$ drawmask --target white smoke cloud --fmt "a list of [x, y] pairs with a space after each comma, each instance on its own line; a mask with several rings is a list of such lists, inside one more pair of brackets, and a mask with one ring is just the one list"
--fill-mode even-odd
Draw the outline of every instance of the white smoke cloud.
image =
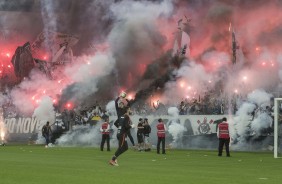
[[57, 15], [55, 14], [54, 7], [54, 2], [52, 1], [45, 1], [41, 0], [42, 5], [41, 8], [41, 12], [43, 20], [44, 25], [47, 26], [45, 29], [50, 29], [55, 31], [57, 28], [57, 24], [58, 20], [57, 19]]
[[92, 56], [86, 56], [77, 58], [78, 61], [80, 60], [86, 63], [82, 64], [81, 63], [81, 62], [77, 62], [72, 66], [66, 68], [65, 73], [67, 76], [71, 76], [72, 81], [74, 81], [74, 86], [70, 89], [66, 89], [65, 93], [67, 94], [70, 92], [72, 95], [72, 99], [75, 99], [77, 102], [86, 98], [91, 94], [93, 94], [98, 90], [97, 85], [98, 81], [103, 77], [108, 74], [114, 69], [115, 65], [115, 60], [110, 53], [105, 54], [101, 53], [97, 53], [96, 55]]
[[100, 136], [99, 128], [101, 127], [95, 126], [92, 127], [88, 126], [75, 126], [72, 131], [68, 131], [67, 133], [63, 135], [58, 139], [57, 140], [58, 145], [61, 146], [81, 146], [85, 145], [90, 146], [96, 146], [99, 144], [100, 140]]
[[184, 124], [180, 124], [177, 120], [179, 112], [177, 108], [175, 107], [169, 107], [168, 110], [168, 114], [173, 117], [173, 119], [169, 125], [167, 130], [169, 133], [173, 138], [173, 142], [171, 144], [173, 148], [177, 147], [177, 148], [181, 147], [181, 143], [182, 141], [181, 139], [184, 132], [187, 131], [186, 126], [185, 128]]
[[106, 106], [106, 111], [110, 114], [112, 115], [116, 115], [115, 101], [110, 101]]
[[179, 114], [179, 111], [177, 107], [169, 107], [168, 110], [168, 115], [173, 116], [175, 118], [177, 118]]
[[17, 108], [20, 113], [20, 114], [27, 115], [32, 115], [32, 114], [38, 103], [42, 100], [41, 98], [47, 94], [54, 97], [55, 95], [60, 93], [59, 90], [61, 89], [60, 84], [57, 84], [56, 81], [52, 81], [46, 78], [43, 73], [38, 72], [40, 71], [35, 70], [31, 72], [30, 78], [27, 78], [20, 83], [20, 85], [12, 89], [11, 94], [12, 101], [13, 103]]
[[253, 120], [251, 124], [251, 128], [254, 132], [254, 134], [259, 135], [263, 134], [262, 133], [261, 131], [264, 129], [268, 128], [272, 126], [272, 123], [273, 119], [266, 113], [262, 113], [260, 114]]
[[262, 90], [256, 90], [249, 94], [248, 93], [248, 97], [247, 101], [243, 102], [236, 113], [236, 115], [233, 120], [233, 124], [232, 128], [236, 129], [231, 131], [232, 135], [233, 138], [236, 139], [236, 145], [237, 143], [236, 149], [244, 149], [244, 146], [246, 146], [246, 138], [250, 136], [258, 137], [259, 136], [264, 135], [264, 131], [268, 128], [271, 127], [272, 121], [272, 119], [269, 114], [265, 111], [266, 106], [270, 106], [270, 99], [272, 95]]
[[53, 102], [51, 98], [47, 96], [43, 96], [41, 101], [40, 101], [38, 106], [34, 111], [33, 115], [32, 116], [37, 118], [39, 120], [36, 126], [37, 132], [38, 132], [38, 136], [36, 142], [36, 144], [42, 144], [46, 141], [45, 140], [41, 133], [41, 130], [44, 124], [48, 121], [50, 122], [50, 126], [51, 125], [55, 122], [55, 113], [53, 105]]
[[203, 66], [192, 61], [189, 61], [189, 66], [185, 65], [181, 67], [177, 71], [177, 77], [180, 78], [179, 80], [166, 83], [165, 90], [165, 92], [161, 100], [165, 102], [169, 102], [173, 101], [177, 103], [177, 106], [183, 99], [188, 98], [192, 99], [193, 98], [198, 99], [199, 96], [203, 96], [205, 92], [206, 92], [210, 89], [212, 89], [216, 81], [216, 77], [207, 72]]
[[[66, 68], [65, 70], [65, 74], [66, 76], [70, 76], [73, 81], [76, 82], [80, 82], [89, 81], [89, 80], [94, 78], [94, 81], [110, 73], [113, 69], [115, 65], [115, 60], [112, 56], [111, 53], [97, 53], [93, 56], [82, 56], [74, 59], [76, 60], [72, 66]], [[92, 84], [93, 87], [97, 84]]]
[[227, 66], [230, 61], [230, 57], [227, 52], [210, 51], [211, 52], [207, 52], [202, 55], [201, 58], [206, 64], [210, 63], [215, 66], [213, 67], [216, 69], [220, 68], [222, 66]]
[[[27, 78], [23, 81], [20, 84], [17, 88], [13, 88], [11, 92], [11, 96], [14, 104], [19, 110], [20, 113], [26, 115], [31, 115], [37, 105], [42, 99], [45, 94], [47, 94], [54, 99], [58, 100], [57, 97], [67, 86], [69, 84], [77, 82], [79, 84], [72, 88], [72, 92], [75, 92], [75, 96], [72, 98], [79, 99], [83, 99], [89, 95], [95, 93], [97, 90], [97, 83], [100, 78], [110, 73], [115, 65], [115, 61], [113, 57], [109, 54], [108, 55], [100, 53], [98, 53], [94, 56], [84, 56], [75, 58], [75, 64], [66, 66], [63, 71], [61, 70], [55, 70], [54, 73], [61, 80], [51, 80], [47, 78], [44, 74], [36, 70], [32, 71], [29, 78]], [[24, 106], [26, 108], [21, 108]]]
[[254, 90], [252, 93], [248, 94], [248, 99], [250, 102], [254, 102], [255, 103], [259, 106], [266, 104], [269, 105], [270, 103], [270, 99], [272, 96], [272, 95], [262, 90]]
[[180, 148], [182, 143], [182, 142], [181, 138], [183, 137], [183, 133], [188, 130], [183, 126], [185, 125], [180, 124], [174, 120], [173, 119], [171, 123], [168, 127], [168, 131], [170, 135], [171, 134], [173, 138], [173, 140], [171, 144], [172, 144], [172, 147], [176, 148], [174, 147]]
[[248, 129], [249, 124], [252, 119], [251, 113], [255, 110], [256, 106], [255, 104], [248, 102], [246, 102], [241, 105], [236, 113], [236, 115], [234, 118], [234, 126], [235, 131], [229, 131], [233, 134], [231, 134], [232, 137], [243, 136], [247, 133], [246, 132]]
[[[157, 18], [161, 15], [165, 16], [167, 12], [168, 13], [172, 13], [173, 7], [173, 3], [169, 0], [165, 0], [160, 3], [159, 2], [153, 3], [155, 2], [145, 1], [135, 1], [135, 2], [128, 0], [126, 0], [119, 3], [111, 5], [111, 10], [115, 16], [117, 16], [121, 19], [129, 19], [127, 20], [133, 19], [131, 20], [141, 19], [146, 18], [144, 19], [150, 20], [152, 16], [153, 17]], [[133, 12], [135, 16], [132, 16]], [[146, 13], [143, 12], [145, 11]]]
[[[100, 145], [102, 136], [100, 131], [101, 123], [102, 122], [98, 122], [95, 126], [85, 126], [83, 125], [75, 126], [72, 131], [68, 131], [68, 132], [57, 139], [57, 142], [58, 146], [88, 146], [99, 147]], [[110, 142], [110, 146], [112, 147], [116, 147], [117, 145], [117, 140], [115, 139], [111, 139]], [[113, 132], [112, 136], [115, 137], [116, 133], [116, 132], [117, 131]]]
[[34, 110], [33, 116], [37, 118], [39, 120], [43, 122], [45, 122], [49, 121], [50, 123], [51, 124], [55, 122], [55, 113], [53, 105], [53, 102], [51, 98], [47, 96], [44, 96], [40, 102], [38, 107]]
[[[139, 41], [137, 42], [131, 42], [137, 44], [138, 44], [137, 48], [144, 49], [153, 48], [153, 43], [152, 42], [153, 38], [151, 38], [150, 31], [153, 33], [157, 31], [156, 23], [157, 19], [161, 16], [168, 16], [172, 14], [173, 7], [170, 1], [166, 0], [160, 3], [154, 3], [146, 1], [141, 2], [135, 1], [123, 1], [119, 3], [113, 4], [110, 8], [112, 12], [114, 17], [118, 20], [116, 21], [112, 30], [109, 36], [109, 40], [112, 50], [119, 52], [119, 51], [123, 52], [124, 47], [126, 46], [133, 47], [137, 47], [134, 45], [130, 45], [129, 43], [134, 40], [127, 39], [130, 38]], [[147, 48], [144, 48], [145, 44]]]
[[133, 79], [139, 79], [142, 75], [141, 67], [145, 66], [163, 54], [162, 47], [167, 43], [167, 38], [162, 33], [162, 25], [157, 24], [160, 18], [167, 17], [172, 14], [173, 8], [172, 3], [166, 0], [161, 2], [137, 1], [123, 1], [113, 4], [110, 8], [111, 11], [115, 20], [113, 27], [108, 36], [107, 41], [111, 49], [117, 60], [117, 79], [121, 86], [125, 85], [129, 88], [138, 82]]
[[203, 66], [195, 63], [190, 61], [189, 66], [185, 66], [181, 67], [178, 71], [178, 76], [183, 78], [186, 82], [187, 80], [188, 85], [190, 85], [198, 91], [201, 91], [202, 87], [203, 88], [202, 84], [208, 83], [208, 81], [212, 79], [212, 76], [206, 72]]

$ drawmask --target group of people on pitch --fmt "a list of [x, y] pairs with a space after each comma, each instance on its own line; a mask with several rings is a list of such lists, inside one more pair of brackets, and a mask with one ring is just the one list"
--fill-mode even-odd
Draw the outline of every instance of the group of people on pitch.
[[[132, 122], [130, 118], [130, 111], [129, 102], [126, 98], [126, 93], [122, 92], [119, 97], [115, 100], [115, 104], [118, 118], [115, 122], [114, 124], [117, 128], [118, 147], [115, 153], [109, 162], [109, 164], [114, 166], [118, 166], [117, 159], [123, 153], [128, 150], [127, 137], [131, 136], [130, 131], [131, 128], [134, 128], [134, 124]], [[140, 151], [143, 149], [146, 151], [150, 151], [150, 147], [148, 139], [149, 139], [149, 135], [151, 131], [151, 128], [148, 122], [148, 119], [139, 119], [138, 125], [137, 136], [138, 144], [138, 148]], [[158, 143], [157, 146], [157, 153], [160, 153], [160, 146], [162, 143], [162, 153], [165, 154], [165, 133], [166, 129], [165, 125], [162, 120], [163, 119], [159, 119], [159, 122], [157, 126]], [[105, 130], [109, 129], [109, 124], [105, 124], [104, 127]], [[101, 146], [101, 150], [103, 150], [103, 146], [105, 142], [105, 140], [103, 143], [103, 137], [102, 139]], [[103, 124], [101, 129], [103, 135], [103, 131], [107, 132], [103, 130]], [[109, 145], [107, 145], [108, 150], [109, 152]], [[133, 147], [134, 145], [133, 139], [132, 137]]]
[[[128, 150], [127, 138], [130, 133], [130, 129], [135, 127], [132, 123], [130, 117], [130, 109], [128, 103], [129, 103], [126, 98], [126, 93], [123, 92], [115, 101], [118, 118], [114, 124], [118, 129], [117, 134], [117, 138], [119, 142], [118, 144], [118, 148], [113, 156], [109, 162], [109, 164], [114, 166], [118, 166], [117, 159], [123, 153]], [[218, 156], [222, 156], [222, 152], [224, 145], [226, 149], [226, 153], [228, 157], [230, 156], [229, 149], [230, 138], [229, 133], [229, 128], [226, 117], [222, 119], [223, 122], [219, 124], [218, 129], [219, 146], [218, 151]], [[157, 145], [157, 153], [160, 154], [160, 146], [162, 143], [162, 154], [165, 154], [165, 137], [166, 127], [161, 118], [159, 120], [158, 118], [157, 131], [158, 140]], [[144, 121], [140, 118], [139, 120], [137, 134], [138, 144], [140, 151], [144, 142], [143, 137], [146, 140], [146, 134], [144, 134], [145, 127], [147, 126], [148, 120], [144, 119]], [[102, 150], [102, 143], [101, 148]], [[108, 148], [109, 150], [109, 145]]]

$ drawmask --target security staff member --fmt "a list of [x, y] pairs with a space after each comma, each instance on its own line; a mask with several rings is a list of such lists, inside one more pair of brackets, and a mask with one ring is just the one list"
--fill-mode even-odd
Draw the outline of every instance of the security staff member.
[[110, 159], [109, 164], [114, 166], [118, 166], [117, 161], [116, 161], [118, 157], [119, 156], [123, 153], [128, 150], [128, 146], [126, 138], [127, 138], [127, 133], [129, 129], [134, 127], [134, 126], [131, 122], [129, 115], [130, 108], [126, 107], [126, 113], [122, 116], [119, 119], [119, 124], [118, 122], [119, 127], [118, 130], [117, 135], [119, 142], [118, 148], [115, 153], [111, 160]]
[[227, 122], [227, 118], [225, 117], [223, 118], [221, 123], [219, 123], [218, 128], [217, 135], [219, 139], [218, 154], [218, 156], [222, 156], [223, 148], [225, 144], [226, 153], [226, 156], [229, 157], [230, 157], [229, 147], [230, 139], [229, 130], [229, 126]]
[[157, 127], [157, 135], [158, 139], [157, 146], [157, 154], [160, 154], [160, 145], [162, 142], [162, 154], [165, 154], [165, 134], [166, 128], [165, 124], [164, 124], [162, 119], [160, 119], [162, 118], [158, 119], [158, 123], [156, 127]]
[[102, 134], [102, 140], [100, 146], [100, 150], [103, 151], [105, 142], [107, 142], [107, 151], [110, 151], [110, 131], [109, 118], [107, 117], [106, 116], [105, 121], [106, 122], [102, 123], [100, 130]]

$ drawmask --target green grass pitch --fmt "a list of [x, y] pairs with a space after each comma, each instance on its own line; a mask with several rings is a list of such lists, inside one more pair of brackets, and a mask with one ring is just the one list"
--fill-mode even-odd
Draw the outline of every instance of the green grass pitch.
[[101, 152], [99, 149], [90, 147], [57, 147], [47, 148], [37, 145], [9, 145], [0, 147], [0, 183], [3, 184], [96, 184], [147, 184], [180, 184], [184, 183], [195, 184], [217, 184], [221, 183], [236, 184], [278, 184], [282, 182], [282, 159], [274, 159], [271, 152], [264, 153], [252, 152], [231, 152], [231, 157], [218, 157], [216, 151], [198, 150], [168, 150], [166, 155], [157, 155], [155, 150], [148, 152], [140, 152], [129, 150], [118, 158], [119, 167], [111, 166], [108, 163], [116, 148], [113, 148], [111, 152]]

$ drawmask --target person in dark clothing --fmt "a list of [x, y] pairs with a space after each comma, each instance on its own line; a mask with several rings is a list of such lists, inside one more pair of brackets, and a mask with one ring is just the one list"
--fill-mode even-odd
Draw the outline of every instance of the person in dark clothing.
[[120, 117], [118, 123], [118, 130], [117, 134], [118, 140], [119, 141], [118, 148], [115, 153], [111, 160], [110, 159], [109, 164], [114, 166], [118, 166], [117, 162], [117, 158], [126, 151], [128, 150], [128, 146], [126, 138], [127, 138], [127, 134], [130, 128], [133, 128], [134, 126], [131, 122], [131, 120], [129, 116], [129, 111], [130, 111], [129, 107], [125, 107], [126, 110], [125, 114]]
[[62, 112], [62, 120], [67, 130], [71, 130], [71, 125], [70, 121], [71, 117], [70, 118], [70, 113], [67, 109], [63, 109], [65, 110]]
[[225, 144], [226, 153], [226, 156], [229, 157], [230, 157], [229, 145], [230, 141], [229, 128], [229, 126], [227, 122], [227, 118], [225, 116], [222, 120], [222, 122], [218, 124], [218, 128], [217, 135], [219, 139], [218, 154], [218, 156], [222, 156], [223, 148]]
[[119, 97], [115, 100], [115, 106], [117, 114], [118, 117], [123, 116], [126, 111], [127, 110], [123, 107], [129, 107], [129, 101], [130, 100], [126, 99], [126, 93], [122, 92]]
[[187, 108], [184, 102], [185, 101], [181, 101], [181, 102], [178, 108], [179, 110], [179, 115], [186, 115], [187, 113]]
[[151, 126], [150, 126], [147, 118], [144, 119], [144, 123], [143, 127], [144, 127], [143, 131], [145, 143], [145, 151], [151, 151], [149, 137], [150, 132], [151, 134]]
[[138, 146], [138, 150], [140, 151], [144, 150], [144, 133], [143, 120], [144, 119], [140, 118], [137, 126], [137, 136]]
[[122, 92], [119, 97], [115, 100], [115, 106], [118, 119], [117, 119], [114, 124], [117, 128], [118, 126], [118, 122], [120, 121], [118, 121], [121, 116], [125, 114], [126, 110], [125, 106], [126, 107], [129, 107], [129, 100], [126, 99], [125, 96], [126, 98], [126, 93], [124, 92]]
[[51, 128], [49, 124], [49, 121], [45, 122], [47, 123], [42, 127], [42, 135], [45, 139], [46, 143], [45, 146], [47, 149], [49, 142], [50, 144], [50, 138], [51, 132], [52, 134]]
[[109, 118], [105, 118], [105, 122], [103, 123], [102, 124], [100, 130], [102, 134], [102, 140], [100, 146], [100, 150], [103, 151], [105, 142], [107, 142], [107, 151], [110, 151], [110, 131]]

